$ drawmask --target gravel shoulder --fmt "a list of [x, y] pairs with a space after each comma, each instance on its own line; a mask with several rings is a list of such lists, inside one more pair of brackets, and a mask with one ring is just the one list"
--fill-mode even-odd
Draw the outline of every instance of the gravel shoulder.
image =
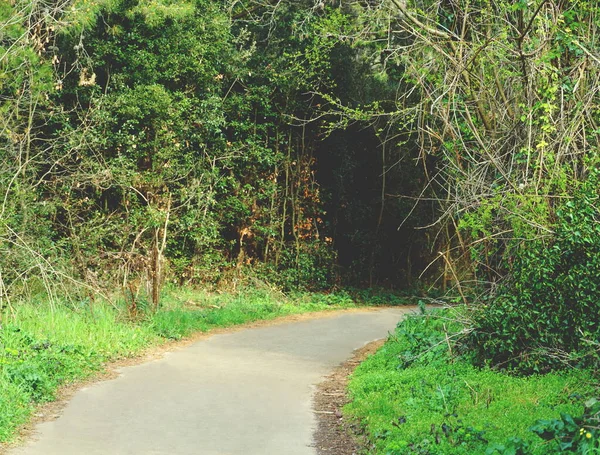
[[354, 351], [352, 357], [339, 366], [318, 385], [314, 399], [314, 408], [318, 424], [314, 437], [318, 455], [358, 455], [364, 447], [365, 442], [360, 439], [359, 432], [354, 424], [344, 419], [341, 410], [349, 401], [347, 386], [350, 376], [358, 365], [369, 356], [374, 354], [386, 341], [382, 339], [369, 343], [361, 348]]

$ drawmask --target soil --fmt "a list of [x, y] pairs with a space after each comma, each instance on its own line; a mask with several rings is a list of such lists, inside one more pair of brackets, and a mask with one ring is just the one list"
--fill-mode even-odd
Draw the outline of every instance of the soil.
[[315, 436], [315, 446], [319, 455], [357, 455], [364, 452], [362, 448], [366, 443], [360, 440], [356, 426], [351, 422], [346, 420], [341, 411], [344, 405], [348, 403], [347, 386], [350, 375], [361, 362], [374, 353], [384, 344], [385, 340], [379, 340], [370, 343], [355, 351], [352, 357], [338, 367], [319, 384], [314, 399], [314, 409], [318, 422]]

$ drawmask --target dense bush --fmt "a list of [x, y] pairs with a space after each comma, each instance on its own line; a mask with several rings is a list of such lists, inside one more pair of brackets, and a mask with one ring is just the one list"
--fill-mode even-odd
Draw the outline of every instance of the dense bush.
[[[421, 219], [397, 232], [399, 220], [412, 204], [384, 193], [420, 192], [422, 171], [395, 165], [415, 152], [403, 139], [392, 143], [385, 138], [398, 132], [395, 125], [384, 134], [383, 123], [374, 126], [366, 114], [359, 120], [342, 118], [336, 113], [338, 101], [355, 106], [375, 102], [379, 96], [395, 97], [396, 87], [372, 72], [372, 60], [382, 46], [349, 39], [363, 27], [360, 8], [345, 4], [316, 6], [312, 0], [259, 3], [252, 0], [230, 2], [146, 0], [14, 2], [0, 4], [0, 191], [3, 196], [0, 225], [0, 293], [23, 296], [23, 288], [40, 276], [47, 292], [56, 293], [54, 282], [73, 278], [104, 291], [122, 288], [134, 296], [151, 289], [154, 306], [158, 289], [165, 281], [192, 284], [223, 284], [232, 270], [248, 269], [283, 289], [330, 289], [343, 276], [365, 281], [410, 281], [411, 270], [422, 267], [419, 259], [425, 235], [412, 229]], [[388, 31], [378, 26], [377, 34], [386, 37]]]
[[513, 263], [509, 281], [491, 301], [482, 305], [475, 315], [475, 329], [470, 338], [469, 345], [475, 349], [477, 362], [504, 367], [514, 368], [521, 372], [531, 373], [569, 366], [600, 366], [599, 344], [600, 340], [600, 233], [600, 171], [593, 170], [571, 198], [557, 209], [554, 231], [548, 238], [517, 243], [512, 253]]

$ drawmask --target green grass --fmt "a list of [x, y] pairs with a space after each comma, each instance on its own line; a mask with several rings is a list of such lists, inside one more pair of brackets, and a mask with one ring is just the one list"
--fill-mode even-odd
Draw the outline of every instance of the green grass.
[[[142, 312], [134, 322], [120, 303], [116, 308], [102, 303], [73, 305], [20, 303], [13, 305], [13, 311], [4, 313], [0, 327], [0, 442], [10, 441], [19, 427], [27, 421], [38, 404], [53, 400], [57, 389], [63, 384], [86, 378], [102, 369], [106, 362], [139, 354], [148, 347], [162, 343], [169, 339], [180, 339], [199, 331], [205, 332], [218, 327], [228, 327], [253, 321], [306, 312], [347, 308], [356, 306], [347, 294], [302, 294], [289, 298], [281, 294], [263, 291], [247, 291], [235, 294], [219, 294], [187, 289], [169, 289], [163, 297], [161, 308], [157, 313]], [[140, 307], [149, 306], [140, 301]]]
[[583, 411], [583, 402], [596, 391], [592, 375], [586, 371], [573, 371], [569, 373], [527, 377], [515, 377], [496, 371], [475, 368], [468, 361], [454, 358], [449, 355], [444, 330], [455, 331], [459, 328], [449, 321], [447, 312], [442, 319], [430, 316], [412, 319], [400, 324], [395, 337], [390, 339], [381, 350], [358, 367], [349, 385], [352, 402], [345, 407], [345, 413], [360, 422], [373, 448], [369, 453], [376, 455], [424, 454], [433, 455], [484, 455], [491, 445], [505, 442], [509, 436], [520, 438], [532, 445], [528, 453], [539, 455], [554, 453], [547, 443], [528, 430], [538, 419], [555, 419], [562, 413], [579, 416]]
[[213, 328], [234, 326], [258, 320], [269, 320], [277, 317], [314, 311], [349, 308], [356, 306], [352, 299], [339, 294], [299, 294], [291, 298], [278, 294], [273, 294], [262, 291], [249, 291], [239, 294], [212, 294], [195, 292], [183, 289], [172, 294], [166, 298], [161, 311], [153, 315], [148, 322], [154, 332], [163, 337], [177, 339], [188, 336], [195, 332], [205, 332]]
[[63, 306], [57, 306], [24, 304], [15, 306], [14, 314], [9, 317], [5, 315], [0, 333], [0, 441], [7, 441], [13, 436], [16, 429], [27, 420], [37, 404], [53, 400], [57, 389], [63, 383], [85, 378], [100, 369], [103, 363], [121, 357], [135, 355], [151, 344], [161, 341], [148, 325], [132, 324], [119, 320], [119, 314], [108, 306], [100, 305], [91, 310], [77, 312]]

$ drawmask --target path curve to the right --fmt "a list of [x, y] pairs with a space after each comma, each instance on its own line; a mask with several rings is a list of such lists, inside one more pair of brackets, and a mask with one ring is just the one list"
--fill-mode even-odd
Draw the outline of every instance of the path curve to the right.
[[8, 453], [16, 455], [316, 455], [312, 437], [317, 422], [312, 409], [312, 397], [315, 385], [336, 366], [351, 356], [353, 351], [371, 341], [385, 337], [412, 308], [407, 307], [341, 313], [297, 322], [287, 322], [212, 336], [185, 348], [168, 353], [160, 359], [121, 370], [118, 378], [89, 386], [76, 393], [58, 419], [40, 424], [30, 440]]

